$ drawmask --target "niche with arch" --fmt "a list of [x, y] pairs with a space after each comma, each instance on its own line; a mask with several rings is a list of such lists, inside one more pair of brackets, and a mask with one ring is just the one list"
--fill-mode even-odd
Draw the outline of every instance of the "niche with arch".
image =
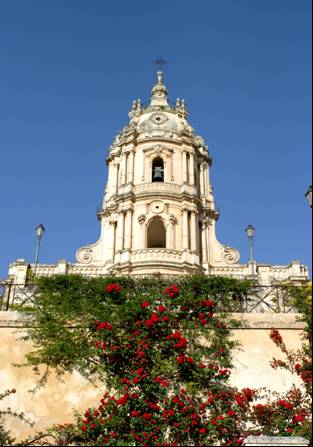
[[166, 229], [162, 219], [157, 217], [150, 221], [147, 227], [147, 248], [166, 248]]

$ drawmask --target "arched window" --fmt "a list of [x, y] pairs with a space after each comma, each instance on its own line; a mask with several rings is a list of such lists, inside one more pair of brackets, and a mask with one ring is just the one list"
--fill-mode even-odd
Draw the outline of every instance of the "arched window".
[[164, 163], [162, 158], [161, 157], [157, 157], [153, 160], [152, 165], [152, 182], [164, 182]]
[[148, 223], [147, 234], [147, 248], [166, 248], [166, 230], [163, 222], [160, 218], [156, 218], [152, 220], [151, 220], [149, 224]]

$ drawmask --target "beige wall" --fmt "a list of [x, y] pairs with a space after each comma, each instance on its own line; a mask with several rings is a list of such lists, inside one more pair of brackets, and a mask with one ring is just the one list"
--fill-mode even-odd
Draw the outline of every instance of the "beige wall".
[[[104, 388], [97, 388], [89, 384], [78, 374], [66, 375], [63, 383], [59, 382], [54, 375], [50, 377], [46, 386], [35, 393], [28, 392], [35, 387], [37, 378], [30, 367], [16, 368], [13, 363], [22, 363], [25, 353], [29, 350], [30, 344], [17, 340], [21, 335], [17, 328], [22, 324], [20, 316], [15, 312], [0, 312], [0, 392], [14, 388], [18, 391], [0, 403], [1, 408], [9, 406], [15, 411], [19, 412], [23, 411], [30, 420], [35, 422], [37, 431], [56, 423], [69, 422], [72, 418], [73, 409], [83, 410], [95, 404], [100, 398]], [[302, 325], [296, 321], [295, 314], [236, 314], [238, 318], [246, 320], [245, 329], [233, 329], [234, 338], [241, 343], [241, 348], [234, 353], [234, 367], [231, 380], [232, 384], [239, 387], [259, 387], [266, 386], [274, 390], [282, 392], [288, 389], [295, 378], [289, 373], [274, 370], [270, 368], [269, 363], [273, 356], [279, 356], [279, 350], [271, 341], [269, 337], [270, 327], [279, 327], [288, 347], [296, 348], [301, 346], [301, 339]], [[35, 430], [13, 418], [8, 418], [6, 425], [18, 439], [22, 439]]]

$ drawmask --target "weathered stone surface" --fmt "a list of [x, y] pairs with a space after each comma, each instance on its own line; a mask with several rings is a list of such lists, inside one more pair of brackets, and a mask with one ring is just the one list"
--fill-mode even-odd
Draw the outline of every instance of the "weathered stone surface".
[[[33, 394], [28, 391], [34, 389], [39, 378], [30, 367], [14, 368], [13, 363], [23, 363], [25, 354], [31, 349], [31, 345], [20, 340], [22, 326], [30, 320], [17, 312], [0, 312], [0, 376], [1, 390], [15, 388], [17, 392], [0, 403], [1, 409], [8, 406], [17, 411], [24, 411], [29, 419], [36, 423], [36, 429], [41, 430], [55, 423], [62, 423], [71, 421], [73, 417], [73, 409], [83, 410], [97, 403], [105, 389], [102, 383], [99, 387], [93, 386], [76, 373], [72, 374], [66, 374], [63, 382], [59, 382], [53, 373], [49, 379], [46, 386]], [[297, 378], [287, 371], [274, 371], [269, 364], [273, 357], [280, 357], [280, 351], [269, 338], [269, 328], [265, 320], [263, 328], [260, 323], [261, 319], [258, 314], [240, 314], [241, 318], [246, 318], [249, 322], [249, 327], [242, 329], [232, 329], [234, 339], [240, 342], [241, 346], [234, 353], [234, 366], [231, 377], [231, 384], [239, 388], [248, 387], [261, 387], [265, 386], [276, 391], [283, 392], [287, 390], [293, 382], [300, 384]], [[301, 329], [296, 321], [296, 314], [271, 314], [271, 323], [273, 327], [283, 322], [284, 326], [281, 333], [287, 346], [295, 349], [301, 346]], [[7, 421], [7, 427], [13, 430], [13, 434], [19, 439], [23, 439], [29, 434], [34, 432], [32, 428], [10, 417]]]

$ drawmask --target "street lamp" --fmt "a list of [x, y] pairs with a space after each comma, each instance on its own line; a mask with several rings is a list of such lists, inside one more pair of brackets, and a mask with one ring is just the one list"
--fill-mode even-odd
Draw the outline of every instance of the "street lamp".
[[35, 261], [34, 272], [34, 276], [35, 276], [37, 268], [39, 256], [39, 252], [41, 240], [44, 233], [46, 229], [42, 223], [35, 228], [36, 236], [36, 248]]
[[313, 208], [312, 207], [312, 185], [310, 185], [306, 193], [305, 192], [305, 196], [307, 199], [309, 207]]
[[249, 240], [250, 252], [250, 257], [249, 261], [252, 262], [254, 261], [253, 256], [253, 241], [255, 229], [250, 223], [245, 230], [246, 233]]

